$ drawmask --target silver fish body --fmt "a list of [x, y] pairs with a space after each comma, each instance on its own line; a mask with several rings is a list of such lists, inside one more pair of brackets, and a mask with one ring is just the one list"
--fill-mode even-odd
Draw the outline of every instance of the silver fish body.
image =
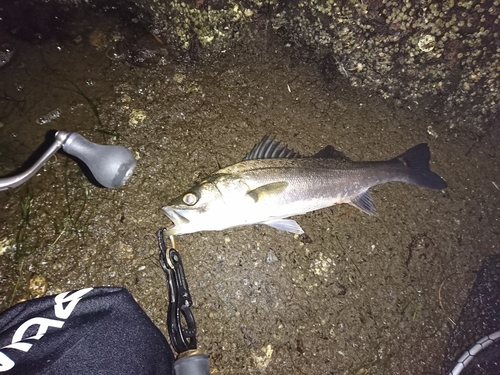
[[302, 235], [303, 230], [295, 221], [287, 218], [296, 215], [342, 203], [348, 203], [369, 214], [374, 214], [375, 210], [369, 194], [371, 187], [388, 182], [397, 181], [433, 189], [442, 189], [446, 187], [445, 181], [429, 169], [430, 152], [426, 144], [418, 145], [399, 156], [387, 161], [371, 161], [359, 162], [351, 161], [331, 146], [326, 147], [312, 157], [304, 157], [269, 138], [265, 137], [242, 162], [223, 168], [196, 185], [187, 192], [171, 201], [163, 210], [174, 225], [166, 231], [166, 235], [177, 235], [209, 230], [221, 230], [233, 227], [256, 224], [265, 224], [275, 228]]

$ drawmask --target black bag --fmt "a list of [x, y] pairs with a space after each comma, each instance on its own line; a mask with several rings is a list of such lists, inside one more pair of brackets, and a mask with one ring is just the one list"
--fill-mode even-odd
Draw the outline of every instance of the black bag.
[[82, 374], [156, 374], [169, 375], [173, 374], [174, 357], [166, 339], [159, 329], [155, 326], [126, 289], [113, 287], [99, 287], [78, 290], [28, 301], [16, 305], [0, 314], [0, 374], [12, 375], [51, 374], [59, 375]]

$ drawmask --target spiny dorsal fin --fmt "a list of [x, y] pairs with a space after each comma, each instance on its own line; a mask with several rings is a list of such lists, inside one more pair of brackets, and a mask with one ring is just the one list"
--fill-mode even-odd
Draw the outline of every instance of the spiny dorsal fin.
[[331, 158], [341, 160], [349, 161], [351, 160], [340, 151], [336, 150], [333, 146], [329, 145], [328, 145], [312, 156], [315, 158]]
[[266, 135], [252, 150], [251, 152], [247, 154], [243, 160], [265, 159], [282, 158], [299, 158], [302, 156], [293, 150], [288, 149], [286, 145], [282, 145], [278, 142], [274, 140], [274, 137], [270, 138]]

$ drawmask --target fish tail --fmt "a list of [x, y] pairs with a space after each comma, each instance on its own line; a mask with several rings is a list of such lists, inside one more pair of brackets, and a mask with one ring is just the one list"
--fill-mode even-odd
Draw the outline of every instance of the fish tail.
[[392, 162], [397, 163], [405, 169], [405, 176], [406, 174], [405, 182], [422, 187], [432, 189], [443, 189], [447, 187], [447, 183], [437, 174], [431, 171], [429, 166], [430, 158], [430, 151], [428, 146], [426, 143], [422, 143], [415, 146], [390, 161]]

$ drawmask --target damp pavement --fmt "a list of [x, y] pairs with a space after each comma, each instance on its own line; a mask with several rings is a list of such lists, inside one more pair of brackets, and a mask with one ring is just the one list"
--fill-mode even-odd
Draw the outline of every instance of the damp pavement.
[[200, 349], [209, 355], [213, 374], [439, 374], [452, 327], [470, 290], [482, 258], [499, 253], [500, 184], [498, 130], [476, 140], [460, 134], [418, 112], [353, 87], [341, 77], [325, 80], [319, 68], [304, 52], [288, 46], [270, 31], [258, 31], [247, 43], [234, 46], [220, 53], [176, 54], [149, 33], [114, 17], [89, 17], [63, 34], [34, 42], [2, 32], [0, 40], [16, 52], [0, 70], [0, 174], [4, 176], [20, 167], [36, 150], [50, 130], [76, 131], [94, 142], [121, 145], [133, 150], [138, 164], [127, 185], [117, 190], [102, 189], [89, 182], [75, 162], [58, 153], [26, 185], [0, 194], [0, 299], [3, 309], [25, 299], [91, 286], [112, 285], [127, 287], [145, 311], [164, 333], [168, 298], [164, 275], [157, 261], [156, 230], [170, 223], [160, 210], [164, 204], [216, 169], [239, 161], [266, 134], [272, 135], [300, 153], [312, 154], [330, 143], [354, 160], [379, 160], [394, 157], [417, 143], [428, 142], [432, 153], [431, 168], [446, 179], [449, 188], [438, 192], [396, 183], [376, 187], [372, 195], [379, 216], [371, 217], [345, 204], [295, 217], [308, 236], [300, 238], [265, 226], [252, 226], [217, 232], [204, 232], [177, 237], [177, 250], [181, 253], [194, 304]]

